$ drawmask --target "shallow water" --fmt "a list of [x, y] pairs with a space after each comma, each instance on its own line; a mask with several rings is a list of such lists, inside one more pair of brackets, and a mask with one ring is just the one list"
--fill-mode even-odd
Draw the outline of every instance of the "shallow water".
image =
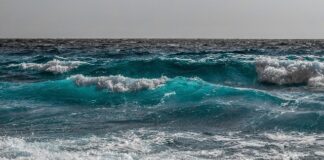
[[324, 157], [324, 41], [314, 40], [0, 40], [0, 157], [4, 159], [320, 159]]

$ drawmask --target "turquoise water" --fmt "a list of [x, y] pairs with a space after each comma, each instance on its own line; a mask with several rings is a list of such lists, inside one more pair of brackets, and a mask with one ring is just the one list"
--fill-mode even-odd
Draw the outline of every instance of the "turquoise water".
[[319, 159], [324, 158], [324, 57], [324, 42], [313, 40], [202, 40], [0, 40], [0, 157], [6, 159], [182, 159]]

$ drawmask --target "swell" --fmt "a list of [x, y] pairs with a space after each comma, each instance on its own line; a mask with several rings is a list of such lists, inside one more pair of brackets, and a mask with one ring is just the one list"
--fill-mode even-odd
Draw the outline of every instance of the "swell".
[[262, 56], [244, 55], [223, 54], [219, 55], [198, 56], [199, 58], [194, 56], [186, 57], [151, 58], [147, 59], [133, 59], [113, 62], [108, 66], [102, 66], [89, 72], [90, 75], [111, 74], [118, 74], [122, 73], [125, 75], [135, 77], [156, 77], [162, 75], [170, 77], [182, 76], [187, 77], [199, 77], [204, 80], [209, 82], [228, 85], [241, 86], [258, 86], [267, 83], [283, 86], [284, 85], [301, 85], [306, 84], [310, 87], [315, 88], [322, 88], [324, 85], [324, 62], [320, 57], [312, 56], [284, 56], [276, 57]]
[[153, 101], [158, 98], [158, 103], [164, 97], [169, 94], [175, 92], [178, 101], [191, 101], [195, 102], [207, 97], [215, 97], [220, 96], [225, 97], [229, 96], [246, 95], [251, 97], [255, 96], [263, 100], [263, 98], [272, 98], [274, 97], [263, 92], [251, 89], [243, 89], [230, 87], [221, 85], [217, 85], [206, 82], [199, 78], [189, 78], [181, 77], [169, 78], [165, 77], [157, 78], [130, 78], [119, 75], [115, 76], [108, 76], [92, 77], [80, 75], [75, 75], [63, 80], [59, 80], [31, 83], [20, 83], [22, 84], [3, 82], [1, 84], [1, 98], [14, 98], [22, 97], [30, 99], [38, 99], [36, 98], [47, 100], [51, 99], [59, 101], [66, 99], [67, 100], [74, 100], [77, 104], [79, 100], [83, 101], [88, 101], [92, 99], [100, 99], [104, 102], [112, 102], [118, 99], [129, 97], [126, 101], [133, 100], [139, 101], [144, 100], [155, 102]]
[[140, 59], [118, 60], [114, 61], [107, 65], [102, 65], [98, 67], [93, 69], [89, 69], [86, 74], [95, 76], [106, 75], [113, 75], [122, 74], [126, 76], [135, 77], [158, 77], [162, 75], [173, 78], [178, 76], [187, 77], [198, 77], [208, 82], [226, 84], [226, 83], [236, 85], [249, 85], [254, 84], [256, 78], [256, 74], [253, 63], [235, 61], [237, 60], [217, 60], [213, 61], [203, 60], [197, 60], [190, 58], [170, 58], [158, 58]]
[[[118, 59], [98, 60], [89, 62], [76, 61], [60, 60], [55, 59], [44, 63], [30, 63], [10, 64], [8, 69], [13, 71], [8, 71], [9, 75], [4, 75], [3, 79], [11, 75], [14, 81], [17, 77], [23, 78], [24, 74], [13, 74], [16, 72], [22, 72], [13, 67], [18, 66], [22, 70], [27, 71], [25, 77], [32, 76], [41, 80], [46, 79], [51, 79], [57, 77], [62, 78], [58, 75], [63, 73], [67, 75], [82, 74], [93, 76], [112, 75], [117, 75], [122, 74], [126, 76], [138, 78], [145, 77], [151, 78], [158, 77], [162, 75], [173, 78], [177, 76], [190, 77], [198, 77], [208, 82], [228, 85], [241, 86], [258, 86], [263, 83], [269, 83], [279, 85], [295, 85], [306, 84], [310, 87], [316, 88], [320, 88], [324, 86], [324, 64], [321, 59], [315, 56], [306, 57], [300, 56], [285, 56], [277, 57], [231, 54], [221, 54], [219, 55], [188, 56], [164, 57], [134, 58], [119, 60]], [[57, 74], [53, 75], [44, 74], [45, 72]], [[29, 71], [39, 71], [37, 73]]]
[[[233, 87], [212, 84], [204, 81], [198, 78], [192, 78], [178, 77], [165, 79], [164, 77], [153, 79], [143, 78], [139, 79], [126, 77], [120, 78], [120, 76], [98, 77], [87, 77], [83, 76], [84, 82], [88, 85], [80, 85], [78, 81], [73, 77], [63, 80], [50, 81], [26, 84], [6, 83], [1, 83], [0, 99], [7, 101], [28, 100], [31, 104], [25, 103], [17, 110], [13, 104], [7, 103], [7, 108], [2, 108], [0, 112], [3, 122], [14, 123], [14, 121], [9, 121], [10, 116], [21, 112], [36, 113], [39, 115], [26, 120], [38, 124], [34, 126], [42, 126], [43, 122], [38, 120], [39, 117], [46, 117], [51, 110], [58, 110], [61, 106], [63, 110], [60, 114], [64, 115], [63, 122], [67, 125], [72, 125], [75, 117], [64, 118], [69, 110], [74, 110], [79, 108], [83, 112], [96, 116], [102, 117], [104, 122], [139, 122], [144, 123], [181, 124], [185, 126], [190, 126], [193, 124], [210, 125], [222, 128], [235, 128], [258, 129], [281, 128], [283, 129], [320, 131], [324, 129], [321, 125], [324, 121], [320, 108], [306, 111], [298, 108], [292, 113], [290, 109], [296, 107], [294, 100], [290, 100], [280, 96], [258, 90]], [[109, 85], [103, 85], [105, 81], [112, 81], [110, 80], [120, 81], [128, 90], [123, 90], [115, 89]], [[139, 85], [148, 86], [159, 80], [164, 83], [156, 83], [156, 86], [148, 87], [138, 87]], [[39, 111], [39, 107], [43, 107], [44, 103], [50, 106], [55, 106], [55, 109], [47, 106]], [[57, 121], [54, 115], [49, 121]], [[95, 108], [102, 108], [105, 110], [96, 110]], [[145, 83], [138, 83], [143, 80]]]
[[1, 81], [38, 81], [58, 79], [71, 75], [80, 74], [95, 76], [117, 75], [121, 74], [125, 76], [138, 78], [145, 77], [149, 78], [160, 77], [161, 75], [173, 78], [178, 76], [189, 77], [199, 77], [205, 81], [230, 85], [252, 85], [256, 80], [256, 72], [252, 63], [229, 58], [231, 55], [217, 55], [213, 61], [208, 55], [201, 59], [195, 59], [195, 57], [181, 57], [183, 58], [173, 57], [157, 58], [151, 57], [133, 58], [118, 60], [120, 59], [100, 59], [94, 60], [85, 58], [80, 60], [68, 60], [57, 57], [53, 60], [45, 59], [41, 57], [37, 57], [31, 62], [13, 63], [5, 66], [3, 76], [0, 77]]

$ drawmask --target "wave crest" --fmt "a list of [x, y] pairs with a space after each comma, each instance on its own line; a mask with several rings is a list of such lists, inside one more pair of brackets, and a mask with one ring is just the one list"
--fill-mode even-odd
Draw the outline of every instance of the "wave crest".
[[[51, 61], [49, 61], [43, 64], [33, 63], [22, 63], [14, 66], [19, 66], [23, 69], [28, 69], [41, 71], [50, 72], [55, 74], [59, 74], [67, 72], [71, 70], [79, 67], [80, 65], [85, 63], [86, 62], [76, 61], [62, 61], [55, 59]], [[12, 64], [11, 66], [13, 66]]]
[[256, 71], [258, 75], [258, 79], [262, 82], [266, 82], [271, 83], [282, 85], [289, 84], [295, 84], [306, 83], [310, 86], [323, 86], [324, 80], [323, 76], [324, 68], [324, 63], [316, 61], [288, 60], [282, 60], [274, 58], [268, 57], [263, 57], [256, 60]]
[[321, 76], [313, 77], [309, 79], [308, 84], [309, 86], [314, 87], [324, 87], [324, 77], [322, 74]]
[[167, 77], [163, 76], [161, 78], [153, 79], [148, 79], [144, 78], [138, 79], [130, 78], [119, 75], [115, 76], [109, 76], [91, 77], [87, 77], [80, 74], [79, 75], [75, 75], [70, 78], [74, 80], [74, 81], [76, 85], [81, 86], [96, 86], [97, 88], [104, 89], [108, 89], [114, 92], [121, 92], [134, 91], [148, 89], [153, 89], [157, 87], [166, 83], [168, 79]]

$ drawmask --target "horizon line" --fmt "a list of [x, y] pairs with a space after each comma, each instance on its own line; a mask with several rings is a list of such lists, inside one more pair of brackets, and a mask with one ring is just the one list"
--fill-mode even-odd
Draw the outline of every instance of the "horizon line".
[[35, 38], [15, 38], [8, 37], [10, 38], [1, 38], [0, 36], [0, 40], [133, 40], [131, 39], [136, 40], [324, 40], [324, 38], [144, 38], [146, 37], [138, 38], [92, 38], [94, 37], [88, 38], [84, 37], [76, 38], [43, 38], [45, 37]]

